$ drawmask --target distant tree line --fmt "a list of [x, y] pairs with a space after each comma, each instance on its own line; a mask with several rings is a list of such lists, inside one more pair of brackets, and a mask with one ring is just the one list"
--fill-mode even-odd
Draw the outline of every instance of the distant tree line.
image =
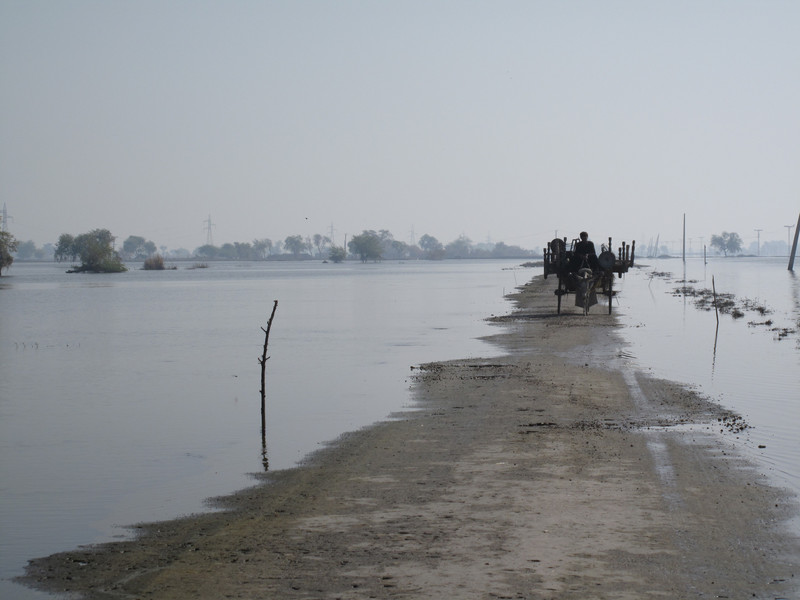
[[[463, 235], [445, 245], [429, 233], [422, 235], [416, 243], [408, 243], [395, 239], [389, 230], [365, 230], [347, 241], [345, 245], [335, 245], [329, 237], [319, 234], [309, 236], [293, 235], [274, 241], [268, 238], [255, 239], [251, 242], [234, 242], [221, 245], [203, 245], [192, 251], [181, 249], [168, 251], [165, 246], [157, 247], [155, 243], [140, 236], [132, 235], [126, 238], [119, 250], [114, 249], [114, 237], [105, 229], [75, 236], [63, 233], [55, 245], [49, 243], [39, 247], [32, 241], [19, 242], [8, 231], [0, 241], [0, 269], [7, 268], [15, 258], [21, 260], [74, 260], [88, 258], [88, 240], [99, 232], [105, 232], [99, 237], [108, 266], [114, 257], [121, 261], [142, 261], [159, 256], [170, 259], [228, 260], [252, 261], [273, 260], [303, 260], [316, 259], [340, 262], [348, 259], [366, 262], [385, 260], [430, 260], [480, 258], [524, 258], [538, 256], [540, 252], [501, 242], [476, 244]], [[737, 232], [725, 232], [711, 236], [710, 247], [725, 256], [743, 253], [743, 241]], [[759, 248], [755, 241], [746, 249], [750, 254], [785, 255], [788, 251], [785, 241], [763, 241]], [[88, 264], [97, 264], [97, 260], [91, 259]], [[663, 253], [669, 253], [664, 246]]]
[[213, 260], [297, 260], [320, 259], [341, 262], [349, 258], [367, 262], [385, 260], [411, 260], [420, 259], [439, 260], [449, 258], [520, 258], [536, 256], [536, 252], [503, 243], [476, 245], [464, 235], [445, 245], [429, 234], [422, 235], [418, 244], [411, 244], [395, 239], [389, 230], [364, 230], [361, 234], [355, 235], [346, 243], [346, 247], [335, 245], [329, 237], [318, 234], [311, 236], [291, 235], [275, 242], [267, 238], [255, 240], [251, 243], [245, 242], [228, 243], [221, 246], [205, 245], [196, 249], [193, 256], [200, 259]]
[[41, 247], [38, 247], [33, 241], [29, 240], [23, 242], [19, 242], [15, 254], [16, 258], [20, 260], [49, 260], [53, 259], [55, 247], [52, 243], [45, 244]]
[[274, 241], [268, 238], [255, 239], [251, 242], [233, 242], [218, 246], [209, 244], [198, 247], [192, 252], [184, 249], [168, 251], [165, 246], [157, 247], [155, 243], [141, 236], [132, 235], [125, 239], [120, 248], [115, 247], [116, 238], [106, 229], [97, 229], [78, 235], [65, 233], [60, 235], [56, 244], [46, 244], [39, 249], [33, 241], [5, 243], [1, 247], [5, 252], [4, 269], [15, 259], [30, 260], [81, 261], [75, 271], [114, 271], [124, 269], [124, 261], [148, 261], [160, 264], [164, 258], [181, 259], [257, 261], [270, 260], [308, 260], [315, 259], [339, 262], [350, 259], [365, 262], [388, 260], [431, 260], [481, 258], [524, 258], [538, 256], [538, 252], [502, 242], [476, 244], [464, 235], [444, 245], [430, 233], [420, 237], [418, 243], [408, 243], [398, 240], [387, 230], [365, 230], [346, 241], [346, 247], [335, 245], [329, 237], [319, 234], [309, 236], [293, 235]]

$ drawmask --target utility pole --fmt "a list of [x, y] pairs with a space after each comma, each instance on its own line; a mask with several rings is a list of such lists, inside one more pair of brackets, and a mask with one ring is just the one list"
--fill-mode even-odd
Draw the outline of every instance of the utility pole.
[[330, 234], [331, 244], [333, 246], [335, 246], [335, 241], [334, 234], [335, 230], [332, 222], [329, 229]]
[[410, 245], [415, 247], [416, 243], [415, 232], [413, 224], [412, 224], [410, 232]]
[[755, 229], [753, 230], [757, 232], [757, 256], [760, 256], [760, 233], [763, 229]]

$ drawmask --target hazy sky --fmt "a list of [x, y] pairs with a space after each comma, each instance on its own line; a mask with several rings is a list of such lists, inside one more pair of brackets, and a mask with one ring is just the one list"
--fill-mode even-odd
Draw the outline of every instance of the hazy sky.
[[109, 228], [119, 241], [136, 234], [168, 247], [193, 249], [206, 242], [205, 220], [211, 217], [214, 243], [334, 232], [336, 242], [367, 229], [389, 229], [399, 241], [429, 233], [445, 243], [463, 234], [478, 243], [489, 239], [538, 249], [557, 233], [571, 237], [587, 228], [594, 239], [680, 240], [683, 212], [695, 248], [723, 230], [736, 231], [746, 240], [785, 240], [800, 211], [800, 7], [798, 0], [533, 1], [356, 1], [0, 0], [0, 204], [7, 203], [10, 229], [20, 241], [55, 242], [59, 234]]

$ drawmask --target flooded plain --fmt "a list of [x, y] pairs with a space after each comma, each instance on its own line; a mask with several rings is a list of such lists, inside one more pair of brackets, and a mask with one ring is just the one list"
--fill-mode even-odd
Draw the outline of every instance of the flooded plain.
[[[685, 264], [679, 259], [639, 259], [640, 267], [627, 275], [618, 299], [624, 336], [630, 345], [624, 350], [639, 368], [655, 376], [687, 384], [740, 415], [747, 426], [736, 434], [742, 449], [764, 467], [774, 482], [800, 494], [800, 381], [800, 275], [787, 270], [788, 258], [730, 258], [714, 257], [705, 263], [702, 258], [688, 259]], [[720, 305], [724, 297], [732, 304], [717, 316], [709, 300], [715, 288]]]
[[[427, 361], [495, 354], [495, 348], [475, 338], [493, 332], [484, 318], [511, 310], [503, 296], [541, 271], [519, 268], [519, 261], [449, 261], [363, 265], [212, 263], [210, 268], [157, 272], [132, 271], [113, 276], [67, 275], [59, 264], [16, 264], [0, 282], [0, 482], [0, 578], [18, 575], [28, 558], [127, 535], [126, 524], [170, 518], [206, 509], [203, 499], [249, 486], [251, 471], [287, 468], [338, 435], [388, 417], [395, 411], [410, 407], [409, 368]], [[738, 435], [740, 443], [778, 483], [800, 491], [800, 451], [796, 442], [800, 420], [800, 286], [783, 259], [716, 259], [711, 261], [643, 260], [620, 283], [614, 310], [623, 323], [621, 357], [643, 371], [687, 384], [743, 416], [749, 426]], [[714, 312], [695, 307], [695, 297], [676, 288], [710, 288], [713, 275], [717, 291], [747, 300], [740, 317], [722, 314], [717, 328]], [[263, 331], [275, 299], [280, 300], [268, 345], [266, 453], [262, 447], [259, 387]], [[0, 595], [27, 598], [45, 597], [2, 580]]]
[[[127, 535], [126, 524], [170, 518], [206, 509], [205, 498], [229, 493], [253, 483], [248, 474], [263, 469], [260, 405], [260, 365], [266, 323], [276, 298], [279, 302], [271, 332], [267, 368], [266, 460], [270, 469], [287, 468], [338, 435], [382, 419], [410, 404], [407, 379], [411, 366], [432, 360], [491, 354], [492, 348], [475, 338], [491, 331], [485, 316], [508, 310], [504, 295], [534, 275], [531, 269], [519, 269], [519, 261], [450, 261], [438, 263], [327, 264], [313, 263], [211, 263], [209, 268], [157, 272], [136, 270], [114, 275], [65, 274], [65, 265], [16, 263], [0, 281], [0, 579], [20, 574], [28, 558]], [[40, 597], [8, 582], [1, 581], [0, 597]], [[4, 593], [2, 586], [13, 586], [13, 593]]]

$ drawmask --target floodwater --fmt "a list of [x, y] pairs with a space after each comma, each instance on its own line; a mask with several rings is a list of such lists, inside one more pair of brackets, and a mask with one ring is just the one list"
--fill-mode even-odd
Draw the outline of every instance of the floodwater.
[[[154, 271], [135, 270], [113, 275], [66, 274], [64, 265], [15, 263], [0, 284], [0, 579], [20, 575], [27, 559], [127, 535], [124, 525], [166, 519], [206, 509], [205, 498], [233, 492], [253, 483], [248, 474], [263, 469], [260, 403], [260, 365], [265, 328], [275, 300], [279, 300], [268, 347], [266, 459], [271, 470], [290, 467], [326, 442], [410, 407], [409, 368], [428, 361], [493, 354], [493, 348], [475, 338], [493, 331], [484, 318], [509, 311], [504, 295], [531, 278], [533, 270], [519, 268], [520, 261], [428, 261], [378, 264], [264, 263], [210, 263], [209, 268]], [[0, 580], [0, 597], [37, 598], [45, 596]]]
[[[728, 258], [716, 257], [705, 263], [702, 258], [688, 259], [685, 264], [679, 259], [639, 259], [640, 267], [626, 274], [619, 297], [619, 314], [624, 325], [623, 334], [629, 345], [624, 351], [638, 368], [658, 377], [687, 384], [711, 399], [741, 415], [749, 427], [738, 435], [737, 446], [760, 465], [774, 483], [800, 494], [800, 337], [800, 275], [787, 269], [788, 258]], [[736, 319], [730, 314], [720, 314], [718, 326], [715, 311], [697, 309], [693, 296], [675, 291], [685, 286], [698, 290], [716, 290], [718, 295], [731, 294], [742, 315]]]
[[[496, 348], [475, 338], [493, 332], [484, 318], [511, 310], [503, 296], [542, 271], [519, 268], [519, 261], [446, 261], [331, 265], [316, 263], [211, 263], [209, 268], [154, 272], [134, 270], [118, 275], [65, 274], [63, 265], [18, 263], [0, 281], [0, 580], [0, 597], [49, 598], [6, 581], [21, 572], [27, 559], [127, 535], [126, 524], [170, 518], [207, 509], [203, 500], [251, 485], [250, 473], [263, 469], [258, 362], [273, 301], [279, 300], [268, 351], [266, 459], [270, 470], [286, 468], [340, 435], [411, 408], [409, 369], [427, 361], [496, 354]], [[634, 269], [620, 281], [614, 310], [624, 324], [622, 356], [639, 370], [687, 384], [745, 417], [750, 427], [740, 435], [740, 443], [777, 482], [800, 492], [800, 335], [800, 284], [782, 259], [716, 259], [711, 261], [639, 260], [649, 266]], [[710, 288], [713, 275], [717, 289], [769, 308], [766, 316], [748, 309], [741, 319], [722, 314], [717, 328], [714, 313], [696, 309], [691, 298], [672, 295], [688, 279], [697, 288]], [[783, 338], [773, 328], [794, 330]], [[770, 319], [775, 325], [748, 325]]]

